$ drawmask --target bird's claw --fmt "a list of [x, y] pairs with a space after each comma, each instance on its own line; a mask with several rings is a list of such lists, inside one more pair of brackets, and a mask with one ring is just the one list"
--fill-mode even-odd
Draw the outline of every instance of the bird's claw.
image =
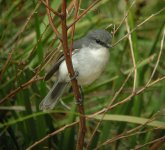
[[78, 77], [79, 73], [80, 72], [76, 71], [75, 72], [74, 76], [70, 77], [70, 80], [73, 80]]

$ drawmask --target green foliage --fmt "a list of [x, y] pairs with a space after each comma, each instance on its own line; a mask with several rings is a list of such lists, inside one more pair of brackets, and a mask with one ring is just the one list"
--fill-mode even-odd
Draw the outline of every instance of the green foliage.
[[[91, 117], [87, 119], [87, 128], [85, 140], [85, 146], [89, 149], [104, 149], [125, 150], [135, 148], [140, 145], [146, 144], [142, 149], [147, 149], [151, 148], [157, 144], [160, 150], [164, 149], [161, 139], [150, 144], [148, 143], [164, 136], [165, 122], [164, 112], [165, 100], [165, 81], [161, 80], [147, 87], [146, 84], [150, 79], [156, 63], [159, 59], [159, 63], [151, 82], [165, 76], [165, 59], [164, 44], [160, 59], [158, 57], [161, 47], [161, 42], [165, 26], [163, 5], [163, 1], [158, 1], [152, 0], [148, 1], [142, 0], [137, 1], [132, 5], [132, 1], [102, 0], [82, 18], [76, 23], [76, 27], [74, 39], [79, 38], [87, 33], [90, 29], [97, 28], [107, 28], [108, 32], [113, 32], [119, 27], [113, 38], [114, 47], [110, 49], [111, 55], [110, 61], [101, 77], [94, 83], [88, 87], [84, 87], [85, 98], [84, 103], [85, 113]], [[60, 150], [75, 149], [77, 140], [78, 124], [69, 125], [78, 120], [78, 115], [72, 94], [66, 91], [63, 97], [63, 102], [71, 108], [69, 110], [61, 103], [52, 111], [46, 113], [39, 110], [38, 106], [40, 102], [44, 97], [55, 80], [55, 76], [48, 82], [41, 81], [50, 66], [57, 60], [61, 53], [59, 45], [60, 41], [56, 39], [48, 20], [45, 7], [40, 1], [20, 1], [22, 0], [10, 1], [0, 1], [0, 105], [0, 149], [6, 150], [9, 149], [26, 149], [37, 141], [48, 135], [48, 138], [41, 143], [35, 146], [36, 149], [55, 149]], [[135, 86], [136, 90], [133, 96], [128, 98], [132, 93], [134, 78], [133, 72], [122, 90], [112, 102], [115, 94], [120, 88], [129, 74], [134, 68], [131, 55], [130, 42], [127, 37], [116, 44], [114, 44], [127, 34], [126, 22], [121, 20], [126, 16], [128, 10], [128, 17], [127, 19], [130, 30], [135, 30], [131, 34], [131, 38], [137, 71], [136, 85]], [[50, 1], [50, 5], [55, 11], [60, 10], [60, 0]], [[80, 8], [79, 13], [80, 15], [93, 1], [82, 1]], [[68, 25], [73, 22], [74, 11], [68, 9]], [[61, 33], [60, 20], [56, 15], [53, 22]], [[105, 110], [111, 103], [111, 108], [105, 114], [93, 115], [101, 110]], [[88, 143], [99, 121], [101, 121], [90, 143]], [[70, 42], [70, 29], [67, 35]], [[127, 102], [119, 103], [126, 99]], [[68, 6], [72, 2], [68, 0]], [[138, 93], [141, 88], [145, 89]], [[59, 132], [52, 136], [55, 131]], [[144, 24], [140, 24], [145, 20]], [[153, 13], [154, 15], [150, 18]]]

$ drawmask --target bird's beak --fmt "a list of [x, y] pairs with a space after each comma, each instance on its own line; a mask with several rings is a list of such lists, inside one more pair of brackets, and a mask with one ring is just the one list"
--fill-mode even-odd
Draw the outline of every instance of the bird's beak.
[[113, 46], [110, 44], [106, 44], [107, 48], [111, 48]]

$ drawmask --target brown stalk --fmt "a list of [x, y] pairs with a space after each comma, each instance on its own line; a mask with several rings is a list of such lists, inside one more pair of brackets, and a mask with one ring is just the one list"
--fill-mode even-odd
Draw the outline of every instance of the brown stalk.
[[26, 150], [30, 150], [39, 144], [40, 144], [44, 141], [57, 134], [65, 130], [65, 129], [75, 125], [78, 124], [78, 121], [71, 123], [66, 125], [59, 129], [49, 134], [43, 138], [37, 141], [33, 144], [27, 148], [26, 149]]
[[[54, 26], [52, 17], [51, 16], [50, 9], [48, 8], [46, 8], [48, 16], [49, 22], [51, 26], [57, 37], [61, 42], [62, 40], [61, 35], [58, 31], [56, 27]], [[47, 0], [46, 1], [47, 6], [49, 6], [49, 1]], [[60, 16], [61, 16], [61, 15], [60, 14]]]
[[53, 10], [48, 4], [48, 3], [43, 0], [40, 0], [45, 6], [47, 8], [51, 11], [57, 16], [60, 17], [62, 15], [60, 13]]
[[[101, 0], [99, 0], [95, 1], [92, 5], [87, 8], [82, 14], [77, 17], [79, 5], [77, 0], [73, 1], [75, 2], [75, 14], [73, 23], [68, 27], [67, 28], [66, 22], [67, 15], [66, 14], [66, 0], [63, 0], [62, 3], [61, 11], [62, 11], [60, 15], [58, 16], [61, 18], [62, 30], [62, 38], [59, 36], [57, 30], [52, 21], [49, 9], [47, 7], [48, 18], [49, 16], [49, 21], [55, 33], [60, 40], [61, 40], [64, 52], [64, 56], [65, 56], [66, 63], [70, 77], [71, 78], [72, 78], [76, 75], [75, 74], [72, 63], [71, 56], [72, 46], [74, 33], [75, 27], [75, 23], [84, 15], [94, 6]], [[80, 103], [81, 98], [81, 94], [80, 93], [78, 84], [76, 78], [74, 78], [71, 82], [73, 90], [74, 96], [78, 104], [78, 110], [80, 114], [80, 120], [79, 125], [80, 123], [79, 131], [78, 135], [77, 148], [79, 150], [83, 149], [85, 133], [86, 131], [85, 123], [84, 108], [83, 104]], [[72, 39], [70, 47], [70, 51], [69, 52], [68, 46], [67, 33], [67, 29], [71, 28], [69, 27], [72, 27]], [[46, 2], [47, 6], [49, 6], [48, 4], [48, 0]]]
[[[74, 21], [77, 19], [79, 7], [79, 3], [78, 0], [74, 0], [75, 13], [74, 16]], [[73, 40], [74, 36], [75, 28], [75, 24], [73, 24], [71, 32], [71, 40], [70, 49], [70, 53], [72, 53]]]
[[158, 138], [147, 143], [136, 147], [137, 148], [131, 149], [134, 150], [140, 150], [144, 147], [158, 142], [163, 142], [164, 144], [165, 140], [165, 136]]
[[[82, 105], [78, 105], [78, 109], [80, 113], [80, 120], [79, 125], [80, 123], [79, 130], [78, 139], [76, 147], [77, 150], [82, 149], [83, 149], [85, 135], [86, 129], [86, 120], [84, 114], [85, 114], [84, 111], [84, 106]], [[79, 4], [78, 0], [74, 0], [74, 5], [75, 9], [74, 20], [76, 20], [78, 15], [79, 5]], [[73, 40], [75, 28], [75, 24], [74, 23], [72, 27], [72, 31], [71, 35], [72, 33], [70, 48], [70, 54], [72, 54], [72, 50]], [[80, 97], [81, 99], [81, 94]]]
[[[135, 132], [131, 133], [128, 133], [129, 131], [118, 135], [115, 137], [111, 139], [106, 140], [106, 141], [99, 145], [93, 150], [97, 150], [102, 148], [101, 147], [111, 144], [119, 140], [130, 137], [136, 135], [138, 135], [153, 131], [157, 129], [158, 129], [160, 128], [155, 128], [153, 129], [154, 128], [142, 131], [139, 131], [139, 130]], [[132, 148], [131, 150], [133, 150]]]
[[75, 77], [74, 79], [75, 73], [73, 67], [71, 58], [71, 54], [68, 48], [67, 32], [66, 17], [66, 0], [62, 0], [61, 14], [62, 32], [62, 44], [64, 52], [64, 54], [68, 71], [70, 78], [73, 78], [71, 81], [72, 86], [75, 99], [78, 104], [78, 110], [80, 114], [80, 120], [79, 125], [80, 125], [79, 129], [77, 145], [77, 150], [81, 150], [83, 149], [85, 133], [86, 129], [85, 125], [84, 108], [83, 104], [80, 103], [81, 99], [81, 95], [79, 89], [78, 83]]
[[21, 85], [17, 88], [9, 93], [7, 96], [2, 99], [1, 98], [0, 105], [4, 103], [7, 99], [11, 98], [17, 94], [15, 93], [17, 93], [23, 89], [27, 88], [27, 87], [37, 81], [42, 80], [44, 79], [42, 78], [37, 78], [36, 75], [35, 76], [25, 83]]
[[76, 18], [77, 19], [73, 21], [68, 27], [68, 29], [78, 21], [84, 16], [87, 12], [99, 2], [102, 0], [98, 0], [94, 2], [86, 9]]

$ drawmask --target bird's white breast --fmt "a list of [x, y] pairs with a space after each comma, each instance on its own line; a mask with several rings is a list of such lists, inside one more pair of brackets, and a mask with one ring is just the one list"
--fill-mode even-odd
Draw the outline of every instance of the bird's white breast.
[[[102, 47], [100, 48], [95, 49], [83, 48], [81, 49], [76, 53], [72, 56], [72, 61], [74, 69], [74, 70], [78, 72], [79, 74], [77, 78], [79, 84], [82, 85], [87, 85], [91, 83], [97, 79], [103, 71], [108, 61], [109, 57], [109, 52], [107, 48]], [[65, 61], [62, 63], [61, 64], [59, 70], [59, 80], [68, 81], [69, 79]]]

